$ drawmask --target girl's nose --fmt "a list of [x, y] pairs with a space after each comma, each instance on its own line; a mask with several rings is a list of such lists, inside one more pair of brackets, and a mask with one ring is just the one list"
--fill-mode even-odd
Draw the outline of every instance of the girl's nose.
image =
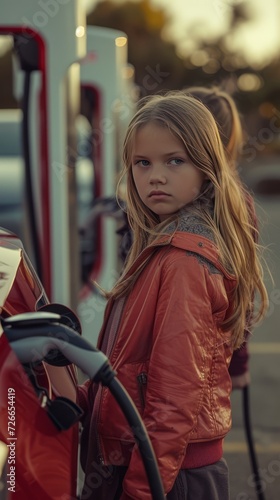
[[151, 168], [150, 179], [150, 183], [153, 184], [158, 184], [156, 183], [165, 184], [166, 182], [166, 177], [164, 173], [164, 169], [162, 165], [157, 165], [159, 166], [153, 166], [152, 170]]

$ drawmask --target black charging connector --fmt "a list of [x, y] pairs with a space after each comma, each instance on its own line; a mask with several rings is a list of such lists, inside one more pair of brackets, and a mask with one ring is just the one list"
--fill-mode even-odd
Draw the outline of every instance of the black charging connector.
[[31, 72], [39, 69], [39, 53], [37, 41], [34, 37], [27, 35], [16, 34], [14, 37], [14, 50], [19, 60], [21, 69], [26, 72]]

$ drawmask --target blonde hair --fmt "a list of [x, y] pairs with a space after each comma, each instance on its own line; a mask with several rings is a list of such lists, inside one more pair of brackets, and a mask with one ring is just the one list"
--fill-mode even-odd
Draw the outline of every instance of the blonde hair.
[[226, 92], [217, 86], [207, 87], [194, 86], [184, 89], [185, 93], [198, 99], [207, 107], [212, 114], [216, 122], [224, 148], [229, 163], [234, 169], [239, 156], [241, 155], [244, 142], [241, 121], [237, 107], [232, 97]]
[[[166, 234], [165, 229], [171, 220], [178, 220], [178, 214], [175, 214], [165, 222], [160, 223], [157, 215], [147, 208], [139, 197], [132, 174], [132, 152], [135, 136], [139, 128], [152, 122], [164, 127], [181, 140], [191, 161], [205, 175], [206, 180], [202, 187], [200, 195], [193, 206], [206, 225], [213, 230], [219, 250], [220, 260], [228, 271], [236, 277], [237, 284], [233, 294], [233, 312], [221, 327], [225, 331], [231, 331], [233, 347], [239, 347], [243, 340], [246, 316], [252, 309], [252, 297], [255, 290], [260, 294], [260, 305], [255, 317], [255, 322], [263, 317], [267, 306], [267, 296], [263, 281], [263, 273], [256, 245], [252, 236], [252, 226], [249, 220], [248, 211], [242, 191], [242, 186], [235, 170], [229, 168], [217, 126], [211, 112], [195, 98], [178, 91], [169, 92], [164, 95], [155, 95], [142, 99], [140, 107], [130, 123], [125, 137], [123, 155], [124, 166], [121, 175], [121, 181], [125, 175], [127, 184], [127, 216], [134, 233], [134, 240], [122, 275], [108, 296], [116, 297], [127, 294], [131, 289], [140, 273], [147, 264], [147, 260], [127, 278], [126, 273], [142, 250], [149, 244]], [[214, 209], [213, 219], [210, 215], [207, 207], [212, 204]], [[170, 241], [170, 234], [161, 244], [168, 245]]]

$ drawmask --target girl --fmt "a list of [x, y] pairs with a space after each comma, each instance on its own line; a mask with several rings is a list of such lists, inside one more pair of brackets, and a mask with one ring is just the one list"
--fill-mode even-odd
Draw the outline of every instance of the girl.
[[[231, 425], [230, 401], [231, 385], [228, 367], [233, 349], [242, 345], [247, 311], [252, 308], [251, 299], [254, 289], [260, 293], [260, 305], [255, 321], [264, 315], [267, 299], [262, 277], [262, 271], [240, 183], [233, 170], [228, 167], [218, 130], [212, 114], [196, 99], [177, 92], [145, 99], [129, 125], [124, 144], [124, 167], [122, 175], [126, 177], [128, 218], [133, 231], [133, 243], [123, 273], [112, 290], [107, 295], [109, 299], [97, 345], [109, 358], [114, 369], [136, 405], [146, 426], [154, 448], [168, 500], [225, 500], [229, 499], [227, 466], [223, 458], [223, 440]], [[151, 496], [140, 454], [124, 416], [108, 390], [89, 381], [79, 389], [78, 401], [86, 413], [80, 458], [86, 475], [81, 499], [132, 500], [150, 500]]]
[[[200, 100], [211, 112], [214, 117], [219, 130], [225, 153], [229, 164], [231, 168], [237, 169], [237, 164], [241, 155], [244, 142], [242, 128], [238, 110], [234, 101], [230, 95], [219, 87], [211, 87], [209, 88], [196, 86], [198, 87], [190, 87], [185, 89], [186, 93]], [[240, 348], [235, 350], [232, 357], [229, 368], [233, 389], [241, 389], [250, 383], [250, 377], [248, 364], [249, 360], [248, 341], [250, 333], [250, 322], [248, 317], [247, 325], [244, 334], [245, 341]], [[258, 238], [258, 228], [257, 217], [253, 198], [249, 193], [243, 190], [249, 212], [254, 240], [257, 242]]]

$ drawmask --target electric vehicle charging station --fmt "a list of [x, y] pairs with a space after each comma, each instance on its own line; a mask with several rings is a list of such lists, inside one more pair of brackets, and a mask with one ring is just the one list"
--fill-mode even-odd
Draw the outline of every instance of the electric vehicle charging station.
[[[125, 129], [135, 109], [136, 96], [133, 67], [127, 64], [127, 37], [123, 32], [106, 28], [88, 26], [86, 36], [76, 36], [83, 33], [83, 22], [76, 13], [73, 3], [70, 8], [65, 2], [53, 0], [56, 8], [50, 12], [31, 10], [31, 0], [24, 0], [24, 9], [14, 17], [10, 7], [1, 21], [0, 33], [12, 34], [23, 33], [17, 44], [18, 57], [14, 57], [14, 94], [18, 101], [22, 101], [24, 106], [25, 152], [29, 165], [29, 170], [26, 182], [27, 201], [25, 205], [26, 217], [24, 245], [33, 262], [51, 301], [66, 304], [79, 312], [83, 328], [83, 335], [95, 343], [102, 321], [106, 301], [92, 284], [95, 279], [105, 290], [111, 287], [119, 273], [121, 264], [118, 254], [119, 237], [116, 233], [119, 223], [116, 219], [115, 191], [117, 174], [121, 164], [121, 146]], [[77, 182], [83, 183], [89, 199], [88, 208], [98, 215], [91, 220], [90, 238], [95, 240], [95, 247], [92, 243], [87, 253], [92, 255], [92, 261], [81, 279], [81, 271], [84, 267], [81, 261], [77, 206]], [[79, 160], [76, 147], [77, 125], [83, 111], [80, 96], [80, 90], [87, 108], [84, 112], [91, 130], [86, 143], [91, 149], [90, 158]], [[61, 25], [67, 27], [61, 35]], [[29, 84], [27, 90], [26, 79], [27, 72]], [[83, 51], [86, 40], [87, 52]], [[20, 21], [25, 25], [20, 28]]]
[[[85, 14], [76, 0], [54, 0], [50, 2], [35, 2], [31, 0], [23, 0], [16, 5], [6, 0], [2, 0], [1, 5], [0, 34], [13, 37], [18, 56], [15, 60], [15, 93], [22, 102], [25, 158], [30, 169], [28, 173], [29, 189], [25, 202], [29, 205], [29, 216], [32, 220], [30, 231], [35, 237], [30, 248], [26, 245], [28, 252], [35, 254], [33, 260], [50, 301], [66, 304], [72, 308], [76, 308], [79, 286], [78, 245], [77, 241], [74, 167], [71, 153], [75, 147], [71, 142], [75, 140], [74, 119], [80, 109], [80, 67], [78, 62], [86, 54], [86, 23]], [[50, 367], [43, 368], [44, 387], [56, 396], [75, 395], [75, 375], [69, 367]], [[67, 460], [70, 478], [67, 490], [70, 496], [75, 496], [78, 466], [77, 460], [78, 430], [77, 426], [70, 429], [65, 439], [65, 453], [68, 449]], [[25, 381], [21, 378], [22, 386], [18, 385], [18, 403], [20, 408], [20, 394]], [[1, 392], [1, 405], [6, 402]], [[18, 179], [10, 179], [16, 183]], [[14, 381], [10, 377], [10, 385]]]
[[[32, 193], [38, 193], [29, 210], [34, 223], [30, 231], [37, 234], [37, 270], [50, 300], [76, 307], [79, 284], [78, 246], [76, 224], [74, 167], [71, 153], [75, 147], [71, 144], [75, 139], [73, 121], [79, 110], [80, 68], [78, 62], [86, 53], [86, 22], [85, 13], [77, 0], [54, 0], [50, 2], [35, 2], [31, 0], [23, 0], [16, 6], [7, 0], [3, 0], [1, 8], [0, 33], [14, 36], [22, 72], [18, 72], [20, 80], [16, 83], [16, 92], [25, 100], [26, 110], [25, 132], [28, 136], [26, 140], [26, 147], [30, 147], [29, 156], [34, 169], [31, 173]], [[24, 91], [21, 87], [24, 79]]]

